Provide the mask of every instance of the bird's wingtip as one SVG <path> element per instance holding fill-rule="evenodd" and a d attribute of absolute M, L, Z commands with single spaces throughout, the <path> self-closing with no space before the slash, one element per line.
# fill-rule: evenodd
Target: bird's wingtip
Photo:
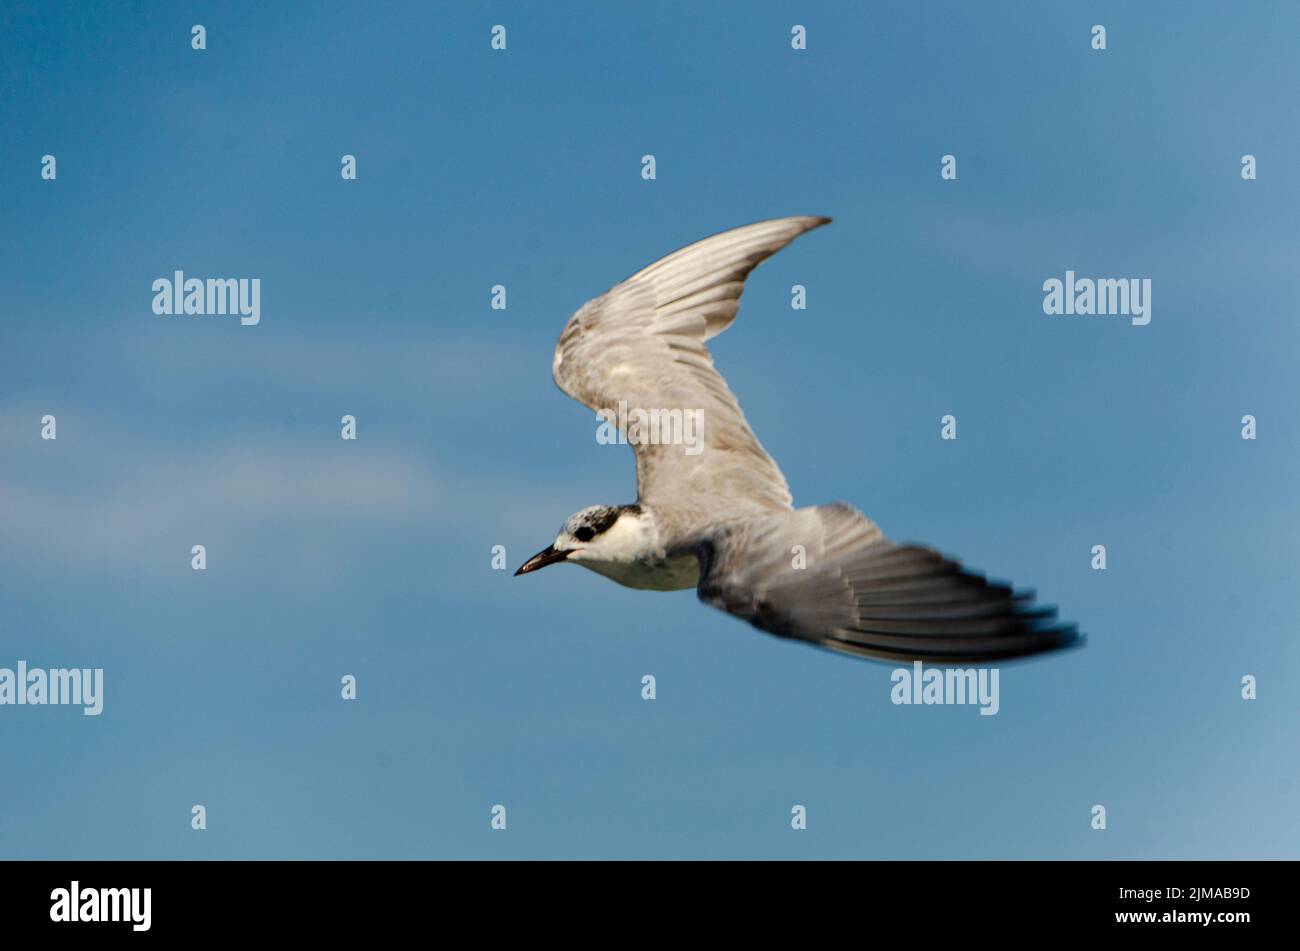
<path fill-rule="evenodd" d="M 831 216 L 819 215 L 793 215 L 785 217 L 765 220 L 768 222 L 790 224 L 798 228 L 800 233 L 804 233 L 830 223 L 834 220 Z"/>

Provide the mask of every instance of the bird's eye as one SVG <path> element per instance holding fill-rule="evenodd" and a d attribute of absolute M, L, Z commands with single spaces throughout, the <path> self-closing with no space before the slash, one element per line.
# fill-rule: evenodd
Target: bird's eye
<path fill-rule="evenodd" d="M 585 542 L 591 541 L 594 537 L 595 533 L 592 528 L 584 526 L 578 529 L 574 532 L 574 536 L 578 541 Z"/>

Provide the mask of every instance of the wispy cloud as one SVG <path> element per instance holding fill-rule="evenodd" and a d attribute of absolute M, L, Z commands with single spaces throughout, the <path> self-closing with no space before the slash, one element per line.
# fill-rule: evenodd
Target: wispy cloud
<path fill-rule="evenodd" d="M 395 449 L 342 441 L 232 437 L 229 433 L 198 443 L 172 444 L 165 433 L 129 426 L 73 407 L 61 417 L 60 439 L 45 443 L 37 435 L 41 409 L 27 403 L 0 415 L 0 449 L 9 463 L 0 473 L 0 562 L 42 572 L 87 571 L 95 575 L 144 577 L 170 574 L 187 561 L 192 543 L 239 557 L 240 570 L 254 575 L 271 558 L 277 575 L 291 574 L 301 586 L 320 587 L 335 583 L 360 548 L 413 540 L 434 531 L 485 555 L 491 544 L 540 544 L 573 506 L 584 485 L 532 483 L 524 493 L 509 473 L 459 472 L 417 449 Z M 519 528 L 538 538 L 510 537 Z"/>
<path fill-rule="evenodd" d="M 157 561 L 160 551 L 175 549 L 177 534 L 199 541 L 216 538 L 261 539 L 269 533 L 291 531 L 309 534 L 343 531 L 357 523 L 386 524 L 401 520 L 434 518 L 447 493 L 440 479 L 414 456 L 373 449 L 361 453 L 289 443 L 224 443 L 174 448 L 99 421 L 91 426 L 81 417 L 86 434 L 74 444 L 66 437 L 44 446 L 27 437 L 27 449 L 18 450 L 12 430 L 17 414 L 8 414 L 1 431 L 8 456 L 21 463 L 0 474 L 0 526 L 5 556 L 65 565 L 90 562 L 140 570 Z M 26 412 L 21 419 L 39 419 L 39 414 Z"/>

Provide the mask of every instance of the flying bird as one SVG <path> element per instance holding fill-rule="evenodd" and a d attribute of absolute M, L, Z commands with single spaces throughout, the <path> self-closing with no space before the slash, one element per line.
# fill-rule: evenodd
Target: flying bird
<path fill-rule="evenodd" d="M 554 354 L 552 377 L 563 392 L 616 423 L 635 451 L 638 494 L 634 504 L 589 506 L 570 516 L 551 545 L 523 563 L 516 576 L 561 562 L 578 564 L 631 588 L 667 591 L 696 587 L 699 599 L 768 632 L 859 656 L 892 661 L 920 660 L 943 664 L 1014 657 L 1066 647 L 1081 641 L 1075 625 L 1056 622 L 1056 609 L 1036 604 L 1031 593 L 993 582 L 929 547 L 891 542 L 874 522 L 844 502 L 796 509 L 783 474 L 753 433 L 728 385 L 714 367 L 706 342 L 728 328 L 736 318 L 745 280 L 754 267 L 799 236 L 830 221 L 827 217 L 799 216 L 763 221 L 716 234 L 657 260 L 580 308 L 564 327 Z M 654 438 L 642 424 L 655 411 L 695 411 L 702 423 L 696 445 Z"/>

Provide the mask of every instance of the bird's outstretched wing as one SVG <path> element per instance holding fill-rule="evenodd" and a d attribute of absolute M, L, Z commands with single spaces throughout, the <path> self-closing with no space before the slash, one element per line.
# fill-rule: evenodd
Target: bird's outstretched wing
<path fill-rule="evenodd" d="M 1018 592 L 963 569 L 959 563 L 923 546 L 900 546 L 884 537 L 877 525 L 848 505 L 837 504 L 763 516 L 733 523 L 702 547 L 699 599 L 744 619 L 763 630 L 861 656 L 894 661 L 926 660 L 938 664 L 986 661 L 1063 648 L 1082 641 L 1075 626 L 1056 622 L 1054 608 L 1033 605 L 1031 592 Z"/>
<path fill-rule="evenodd" d="M 802 234 L 831 220 L 823 217 L 790 217 L 760 222 L 721 233 L 680 249 L 643 269 L 576 311 L 566 326 L 556 348 L 552 372 L 559 389 L 590 408 L 609 412 L 636 451 L 639 499 L 662 507 L 683 506 L 691 498 L 726 496 L 736 504 L 762 510 L 790 510 L 792 499 L 783 475 L 752 432 L 736 400 L 715 368 L 705 341 L 726 329 L 736 316 L 747 275 L 759 263 Z M 655 412 L 662 424 L 656 429 L 643 424 Z M 680 437 L 674 443 L 670 436 L 674 424 Z M 686 432 L 687 425 L 699 425 L 699 432 Z"/>

